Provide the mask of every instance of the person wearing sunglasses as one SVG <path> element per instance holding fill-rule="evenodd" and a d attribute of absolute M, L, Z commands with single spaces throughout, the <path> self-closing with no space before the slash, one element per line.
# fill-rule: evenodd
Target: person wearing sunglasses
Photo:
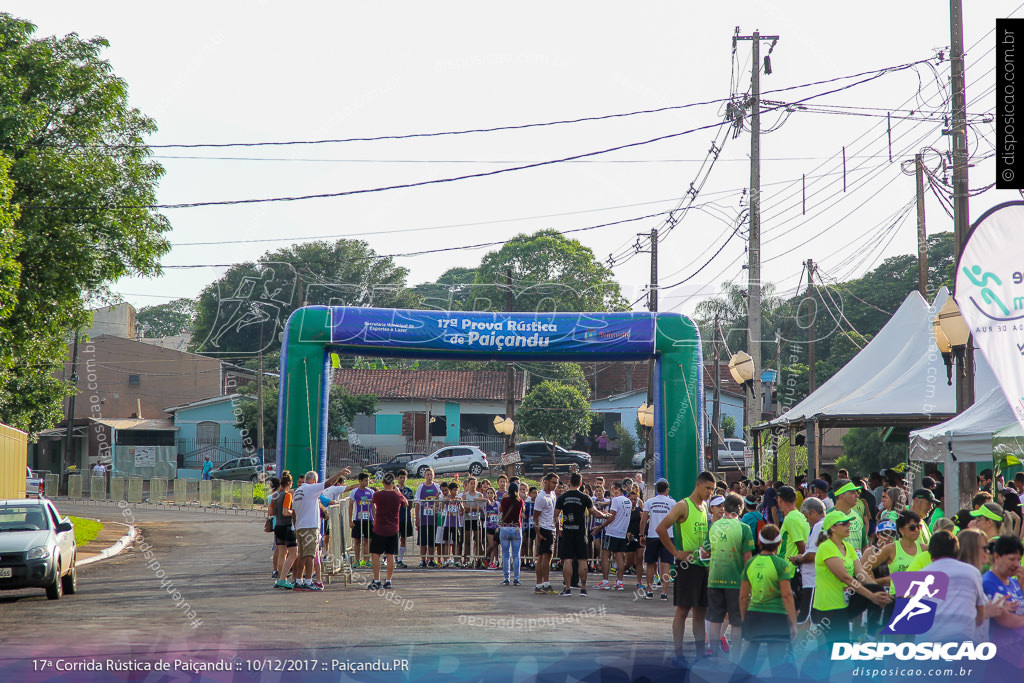
<path fill-rule="evenodd" d="M 888 592 L 894 601 L 898 597 L 894 586 L 889 577 L 896 572 L 906 572 L 911 564 L 919 554 L 925 552 L 926 548 L 921 543 L 922 521 L 920 516 L 912 510 L 904 510 L 897 518 L 896 523 L 886 520 L 880 522 L 876 531 L 878 536 L 884 538 L 888 537 L 888 541 L 878 547 L 870 557 L 866 553 L 862 560 L 865 567 L 874 570 L 887 566 L 884 576 L 876 579 L 880 585 L 888 585 Z M 869 619 L 874 624 L 888 624 L 892 614 L 892 602 L 881 609 L 880 622 Z"/>

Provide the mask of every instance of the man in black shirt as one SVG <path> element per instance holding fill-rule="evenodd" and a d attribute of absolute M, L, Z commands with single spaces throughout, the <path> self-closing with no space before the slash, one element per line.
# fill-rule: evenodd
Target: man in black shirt
<path fill-rule="evenodd" d="M 581 491 L 582 477 L 579 473 L 573 473 L 570 477 L 570 489 L 558 497 L 555 504 L 555 510 L 561 512 L 561 523 L 558 530 L 560 536 L 559 545 L 559 556 L 563 563 L 564 590 L 559 595 L 572 596 L 571 584 L 574 563 L 580 578 L 580 597 L 587 596 L 586 582 L 587 572 L 587 561 L 589 557 L 589 545 L 588 532 L 590 524 L 587 512 L 600 518 L 606 518 L 607 514 L 597 509 L 590 497 Z M 559 515 L 555 515 L 556 523 Z"/>

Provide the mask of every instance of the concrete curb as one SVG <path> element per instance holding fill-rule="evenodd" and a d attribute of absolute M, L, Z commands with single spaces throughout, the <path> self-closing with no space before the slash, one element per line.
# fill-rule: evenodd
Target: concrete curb
<path fill-rule="evenodd" d="M 103 550 L 97 555 L 75 562 L 79 566 L 84 566 L 113 557 L 119 554 L 134 541 L 138 533 L 136 526 L 122 525 L 127 527 L 127 531 L 118 541 L 108 548 Z M 121 524 L 114 522 L 108 522 L 105 524 Z"/>

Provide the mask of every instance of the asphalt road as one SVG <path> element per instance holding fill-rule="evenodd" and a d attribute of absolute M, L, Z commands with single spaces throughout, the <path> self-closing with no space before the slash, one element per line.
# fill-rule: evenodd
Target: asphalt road
<path fill-rule="evenodd" d="M 178 656 L 210 660 L 221 658 L 287 657 L 299 652 L 311 658 L 370 656 L 429 658 L 431 671 L 465 668 L 470 661 L 523 664 L 524 658 L 537 665 L 585 656 L 592 662 L 611 657 L 631 665 L 639 658 L 661 661 L 671 650 L 671 602 L 636 600 L 631 592 L 591 591 L 589 598 L 534 595 L 534 574 L 523 573 L 523 588 L 500 587 L 501 571 L 401 569 L 395 576 L 393 596 L 379 596 L 364 589 L 366 585 L 334 582 L 323 593 L 279 591 L 272 588 L 269 535 L 262 531 L 262 516 L 237 517 L 221 514 L 152 509 L 131 509 L 131 513 L 153 555 L 148 560 L 138 543 L 118 557 L 80 568 L 78 594 L 49 602 L 41 590 L 0 592 L 0 655 L 36 659 L 62 657 L 164 658 Z M 119 507 L 69 504 L 58 505 L 61 513 L 110 521 L 126 521 Z"/>

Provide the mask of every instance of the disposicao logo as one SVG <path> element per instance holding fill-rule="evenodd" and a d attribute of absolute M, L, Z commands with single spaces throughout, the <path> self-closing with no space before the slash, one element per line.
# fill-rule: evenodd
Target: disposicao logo
<path fill-rule="evenodd" d="M 891 576 L 896 596 L 892 617 L 882 634 L 920 635 L 930 630 L 934 623 L 938 603 L 947 596 L 949 577 L 940 572 L 919 571 L 915 572 L 894 572 Z M 996 653 L 996 646 L 991 642 L 979 643 L 968 642 L 878 642 L 834 643 L 831 654 L 832 660 L 869 660 L 892 656 L 900 660 L 934 661 L 938 660 L 951 661 L 964 659 L 973 661 L 992 659 Z"/>

